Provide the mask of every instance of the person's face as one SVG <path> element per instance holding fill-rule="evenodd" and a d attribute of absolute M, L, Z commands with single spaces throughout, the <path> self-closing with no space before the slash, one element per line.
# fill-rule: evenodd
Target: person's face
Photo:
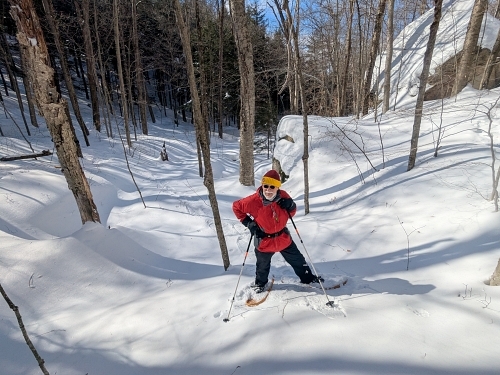
<path fill-rule="evenodd" d="M 275 197 L 277 193 L 278 188 L 272 185 L 269 185 L 266 184 L 262 185 L 264 197 L 268 200 L 273 200 Z"/>

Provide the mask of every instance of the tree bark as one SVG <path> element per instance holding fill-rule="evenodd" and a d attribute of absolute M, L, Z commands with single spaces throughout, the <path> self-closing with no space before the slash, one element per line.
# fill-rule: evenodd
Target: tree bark
<path fill-rule="evenodd" d="M 31 82 L 27 79 L 27 75 L 23 73 L 23 83 L 30 116 L 30 120 L 32 125 L 37 128 L 39 127 L 38 121 L 36 116 L 35 105 L 33 95 L 33 90 Z M 25 63 L 23 59 L 25 54 L 21 53 L 20 59 L 21 63 L 22 70 L 25 71 Z"/>
<path fill-rule="evenodd" d="M 485 65 L 484 71 L 480 86 L 481 89 L 486 89 L 488 86 L 489 79 L 494 67 L 494 63 L 499 56 L 500 54 L 500 29 L 497 35 L 495 43 L 493 47 Z M 500 7 L 500 3 L 499 1 L 499 5 Z"/>
<path fill-rule="evenodd" d="M 224 269 L 227 270 L 230 264 L 229 256 L 222 226 L 214 184 L 212 167 L 210 157 L 210 150 L 207 129 L 208 124 L 202 113 L 202 108 L 197 86 L 191 50 L 191 40 L 188 28 L 183 16 L 181 6 L 179 0 L 174 0 L 174 5 L 177 23 L 181 37 L 184 54 L 186 58 L 186 64 L 191 94 L 195 129 L 197 141 L 200 145 L 202 155 L 205 168 L 204 184 L 208 191 L 210 204 L 212 208 L 217 235 L 221 251 L 223 261 Z"/>
<path fill-rule="evenodd" d="M 254 149 L 255 115 L 255 87 L 252 42 L 248 31 L 247 18 L 245 12 L 245 0 L 229 0 L 234 36 L 236 44 L 238 57 L 238 63 L 240 75 L 240 95 L 241 99 L 240 120 L 240 175 L 239 180 L 242 185 L 247 186 L 255 186 L 254 169 Z"/>
<path fill-rule="evenodd" d="M 420 77 L 420 85 L 416 103 L 413 130 L 412 134 L 410 151 L 407 171 L 411 170 L 415 165 L 416 158 L 418 147 L 418 142 L 422 116 L 423 103 L 428 76 L 437 34 L 441 17 L 443 0 L 434 0 L 435 5 L 434 10 L 434 17 L 433 22 L 430 27 L 430 32 L 427 47 L 424 56 L 423 68 Z"/>
<path fill-rule="evenodd" d="M 2 42 L 0 42 L 0 53 L 4 56 L 5 66 L 8 73 L 12 88 L 16 94 L 16 96 L 18 103 L 21 115 L 28 135 L 31 135 L 26 119 L 24 112 L 24 107 L 17 80 L 14 73 L 12 68 L 14 65 L 13 59 L 9 49 L 5 49 L 9 47 L 8 46 L 6 39 L 5 33 L 1 34 Z"/>
<path fill-rule="evenodd" d="M 394 10 L 395 0 L 389 0 L 388 16 L 387 37 L 387 51 L 386 56 L 384 76 L 383 97 L 383 106 L 382 113 L 386 113 L 389 109 L 389 103 L 391 87 L 391 73 L 393 50 L 393 44 L 394 22 Z"/>
<path fill-rule="evenodd" d="M 219 85 L 218 108 L 218 132 L 219 138 L 223 139 L 223 117 L 224 113 L 223 108 L 224 108 L 223 101 L 223 95 L 224 97 L 223 88 L 223 72 L 224 50 L 224 22 L 225 4 L 225 0 L 220 0 L 219 17 L 219 64 L 218 68 L 219 72 Z"/>
<path fill-rule="evenodd" d="M 288 0 L 283 0 L 283 9 L 286 13 L 287 28 L 291 31 L 289 36 L 293 42 L 294 60 L 293 64 L 296 68 L 294 73 L 300 99 L 301 110 L 303 118 L 303 154 L 302 158 L 304 169 L 304 201 L 305 215 L 309 214 L 309 192 L 308 169 L 308 160 L 309 156 L 308 147 L 308 111 L 304 89 L 301 58 L 299 46 L 299 20 L 300 0 L 296 1 L 295 18 L 296 16 L 295 24 L 290 10 Z"/>
<path fill-rule="evenodd" d="M 471 79 L 474 73 L 473 62 L 476 51 L 483 18 L 488 2 L 487 0 L 475 0 L 465 39 L 461 57 L 456 78 L 456 81 L 452 91 L 452 96 L 457 96 L 468 83 Z"/>
<path fill-rule="evenodd" d="M 81 6 L 78 1 L 75 1 L 75 6 L 78 13 L 84 39 L 85 51 L 86 57 L 87 77 L 89 82 L 90 94 L 93 118 L 93 122 L 95 129 L 99 132 L 101 131 L 100 112 L 100 108 L 98 96 L 98 81 L 96 69 L 96 64 L 92 42 L 90 27 L 90 0 L 82 0 Z"/>
<path fill-rule="evenodd" d="M 81 114 L 72 80 L 67 63 L 67 57 L 64 48 L 63 48 L 57 22 L 54 16 L 55 12 L 51 0 L 42 0 L 46 15 L 46 19 L 50 27 L 59 56 L 64 78 L 68 92 L 68 96 L 72 105 L 75 116 L 79 124 L 83 134 L 86 145 L 90 145 L 88 138 L 89 132 L 85 124 Z M 70 122 L 71 118 L 69 118 Z"/>
<path fill-rule="evenodd" d="M 339 116 L 345 116 L 347 112 L 346 110 L 347 102 L 346 104 L 347 98 L 346 92 L 348 76 L 351 63 L 352 45 L 352 27 L 354 12 L 354 0 L 350 0 L 349 7 L 349 12 L 347 28 L 347 34 L 346 41 L 347 45 L 344 70 L 342 74 L 340 86 L 337 90 L 339 93 Z"/>
<path fill-rule="evenodd" d="M 56 89 L 54 71 L 50 64 L 50 60 L 46 43 L 32 0 L 9 0 L 11 5 L 10 13 L 17 26 L 17 40 L 22 46 L 21 51 L 26 54 L 24 58 L 27 69 L 26 73 L 32 83 L 36 100 L 41 113 L 45 119 L 56 149 L 56 152 L 69 188 L 73 192 L 80 214 L 83 223 L 90 221 L 96 222 L 100 221 L 98 212 L 93 200 L 90 188 L 78 158 L 78 150 L 73 129 L 70 122 L 67 102 L 61 98 L 61 94 Z"/>
<path fill-rule="evenodd" d="M 147 114 L 146 116 L 147 99 L 145 83 L 142 63 L 140 50 L 139 45 L 139 40 L 137 26 L 137 9 L 136 0 L 131 0 L 132 14 L 132 34 L 133 46 L 135 54 L 135 80 L 137 88 L 139 115 L 141 126 L 142 132 L 144 135 L 148 135 Z"/>
<path fill-rule="evenodd" d="M 93 0 L 94 17 L 94 25 L 93 29 L 96 36 L 97 58 L 99 65 L 100 74 L 101 78 L 101 97 L 104 102 L 104 117 L 107 134 L 108 137 L 113 137 L 113 133 L 110 116 L 113 112 L 113 108 L 111 104 L 111 100 L 106 78 L 106 67 L 103 62 L 100 36 L 98 30 L 98 19 L 96 11 L 97 7 L 96 0 Z"/>
<path fill-rule="evenodd" d="M 129 148 L 132 147 L 130 132 L 128 112 L 128 106 L 124 78 L 122 63 L 121 48 L 121 36 L 119 24 L 119 7 L 118 0 L 113 0 L 113 16 L 114 36 L 115 44 L 116 56 L 118 71 L 118 75 L 120 90 L 120 95 L 123 113 L 123 118 L 126 137 L 127 144 Z"/>
<path fill-rule="evenodd" d="M 374 28 L 373 36 L 372 40 L 368 66 L 366 72 L 366 76 L 364 84 L 363 95 L 363 101 L 362 114 L 365 115 L 368 113 L 368 110 L 370 99 L 372 77 L 378 50 L 379 49 L 380 39 L 382 28 L 383 17 L 385 12 L 386 0 L 380 0 Z"/>

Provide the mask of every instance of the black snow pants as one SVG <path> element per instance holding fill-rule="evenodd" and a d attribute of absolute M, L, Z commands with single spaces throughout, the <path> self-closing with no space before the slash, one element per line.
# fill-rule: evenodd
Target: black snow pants
<path fill-rule="evenodd" d="M 295 273 L 300 278 L 300 282 L 308 284 L 313 280 L 314 276 L 304 257 L 298 249 L 294 241 L 285 249 L 279 252 L 284 258 L 287 263 L 292 267 Z M 275 253 L 273 252 L 262 252 L 256 249 L 255 248 L 256 259 L 257 257 L 256 268 L 256 274 L 255 285 L 264 286 L 268 281 L 268 276 L 270 271 L 271 259 Z"/>

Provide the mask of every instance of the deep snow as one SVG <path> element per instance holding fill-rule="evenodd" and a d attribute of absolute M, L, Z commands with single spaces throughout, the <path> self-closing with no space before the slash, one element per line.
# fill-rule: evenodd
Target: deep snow
<path fill-rule="evenodd" d="M 497 155 L 500 113 L 496 104 L 500 89 L 480 93 L 468 87 L 456 98 L 426 103 L 417 163 L 412 171 L 406 172 L 413 115 L 410 101 L 374 122 L 372 115 L 358 122 L 351 118 L 310 118 L 310 214 L 304 215 L 301 117 L 284 117 L 277 132 L 290 134 L 297 142 L 278 141 L 275 154 L 291 177 L 282 186 L 298 203 L 298 212 L 294 219 L 303 241 L 303 246 L 290 224 L 292 235 L 302 252 L 309 254 L 317 271 L 328 279 L 347 278 L 347 285 L 326 292 L 337 305 L 332 309 L 325 305 L 327 299 L 321 290 L 299 286 L 290 267 L 276 254 L 271 271 L 276 281 L 268 300 L 258 307 L 245 306 L 255 269 L 252 248 L 246 262 L 228 323 L 222 322 L 227 316 L 249 240 L 248 231 L 233 217 L 231 202 L 255 191 L 238 183 L 238 138 L 226 133 L 224 140 L 212 137 L 212 158 L 217 196 L 232 266 L 224 272 L 207 193 L 198 172 L 194 135 L 190 123 L 175 127 L 170 116 L 150 125 L 150 136 L 138 136 L 129 161 L 148 208 L 144 208 L 127 169 L 120 142 L 92 131 L 82 162 L 103 224 L 88 223 L 82 226 L 76 205 L 54 157 L 0 163 L 0 282 L 21 312 L 27 329 L 51 374 L 79 375 L 198 374 L 216 375 L 271 374 L 436 374 L 440 375 L 497 374 L 500 363 L 500 289 L 486 285 L 500 257 L 500 217 L 488 197 L 492 189 L 490 140 L 486 132 L 489 124 L 485 111 L 490 107 Z M 42 373 L 22 337 L 13 312 L 2 299 L 0 303 L 0 373 L 7 375 Z M 30 152 L 17 129 L 5 119 L 1 125 L 6 137 L 0 137 L 0 157 Z M 53 148 L 47 130 L 41 127 L 29 139 L 36 151 Z M 256 155 L 256 184 L 272 164 L 263 153 Z M 442 120 L 444 136 L 437 158 L 433 157 L 437 126 Z M 340 126 L 364 149 L 370 161 L 345 138 L 337 137 Z M 165 139 L 170 161 L 162 162 L 158 156 Z M 14 98 L 8 97 L 5 105 L 14 113 Z M 406 62 L 410 72 L 417 61 Z"/>

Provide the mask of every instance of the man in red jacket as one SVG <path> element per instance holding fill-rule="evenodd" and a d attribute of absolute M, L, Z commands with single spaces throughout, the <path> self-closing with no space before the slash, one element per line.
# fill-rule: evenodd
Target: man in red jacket
<path fill-rule="evenodd" d="M 321 280 L 321 278 L 313 274 L 305 259 L 290 236 L 290 232 L 286 226 L 289 216 L 294 216 L 296 212 L 296 204 L 286 191 L 280 190 L 281 182 L 279 174 L 274 170 L 270 170 L 262 178 L 260 187 L 251 195 L 234 202 L 232 207 L 236 216 L 250 231 L 254 237 L 255 252 L 257 260 L 256 265 L 256 275 L 254 289 L 258 292 L 264 291 L 269 275 L 272 256 L 277 252 L 281 253 L 286 262 L 290 264 L 302 283 L 307 284 Z"/>

